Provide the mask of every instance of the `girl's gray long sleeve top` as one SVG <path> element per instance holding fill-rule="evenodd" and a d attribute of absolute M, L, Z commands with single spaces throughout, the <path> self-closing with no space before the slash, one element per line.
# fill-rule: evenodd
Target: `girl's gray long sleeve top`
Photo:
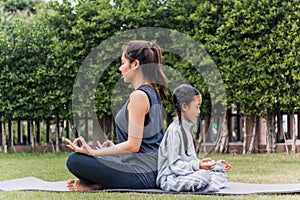
<path fill-rule="evenodd" d="M 187 135 L 188 145 L 188 156 L 185 152 L 183 138 L 181 130 L 181 126 L 178 118 L 174 118 L 172 123 L 169 125 L 159 148 L 158 155 L 158 167 L 157 186 L 160 187 L 161 178 L 172 174 L 181 175 L 187 175 L 200 169 L 199 168 L 200 161 L 197 157 L 194 146 L 193 142 L 193 138 L 191 134 L 191 130 L 194 123 L 182 120 L 183 129 L 184 128 Z"/>

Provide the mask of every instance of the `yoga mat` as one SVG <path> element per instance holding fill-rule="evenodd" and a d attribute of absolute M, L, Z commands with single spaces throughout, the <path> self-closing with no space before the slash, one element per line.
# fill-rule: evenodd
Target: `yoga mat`
<path fill-rule="evenodd" d="M 66 181 L 50 182 L 45 181 L 37 178 L 35 177 L 26 177 L 24 178 L 14 179 L 1 182 L 0 183 L 0 190 L 5 191 L 15 191 L 19 190 L 42 191 L 48 191 L 61 192 L 68 191 L 66 187 Z"/>
<path fill-rule="evenodd" d="M 300 194 L 300 183 L 290 184 L 256 184 L 233 182 L 228 182 L 225 188 L 222 189 L 218 192 L 200 192 L 202 191 L 194 192 L 179 192 L 183 194 L 187 193 L 192 194 L 204 194 L 235 195 L 258 194 Z M 37 191 L 60 192 L 69 192 L 66 188 L 66 181 L 49 182 L 39 179 L 35 177 L 27 177 L 23 178 L 15 179 L 0 182 L 0 191 L 15 191 L 19 190 L 24 191 Z M 127 192 L 150 193 L 179 193 L 177 192 L 168 192 L 158 189 L 104 189 L 106 190 L 90 191 L 93 192 Z"/>

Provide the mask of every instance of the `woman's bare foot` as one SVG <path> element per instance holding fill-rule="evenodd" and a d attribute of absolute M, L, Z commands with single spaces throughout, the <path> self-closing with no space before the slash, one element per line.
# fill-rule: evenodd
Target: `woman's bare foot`
<path fill-rule="evenodd" d="M 78 179 L 69 179 L 71 180 L 67 180 L 66 185 L 67 189 L 70 191 L 85 191 L 96 190 L 100 190 L 104 188 L 100 185 L 96 184 L 92 184 L 88 185 L 83 183 Z"/>
<path fill-rule="evenodd" d="M 71 180 L 67 180 L 66 185 L 67 189 L 70 191 L 75 191 L 75 187 L 74 186 L 75 180 L 73 179 L 69 179 Z"/>

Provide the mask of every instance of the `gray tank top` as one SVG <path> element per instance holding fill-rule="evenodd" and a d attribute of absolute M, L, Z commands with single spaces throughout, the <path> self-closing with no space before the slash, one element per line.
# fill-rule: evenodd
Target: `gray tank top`
<path fill-rule="evenodd" d="M 146 85 L 143 85 L 137 89 L 143 91 L 147 94 L 150 102 L 150 109 L 149 113 L 145 116 L 143 136 L 142 142 L 140 147 L 139 152 L 135 153 L 125 154 L 120 156 L 120 161 L 127 164 L 131 166 L 134 172 L 139 173 L 146 173 L 153 172 L 155 175 L 157 172 L 157 164 L 158 154 L 157 152 L 164 133 L 163 130 L 163 123 L 162 106 L 160 98 L 157 92 L 151 87 Z M 127 108 L 129 101 L 129 99 L 121 109 L 116 116 L 116 131 L 119 143 L 127 141 L 128 137 L 128 115 Z"/>

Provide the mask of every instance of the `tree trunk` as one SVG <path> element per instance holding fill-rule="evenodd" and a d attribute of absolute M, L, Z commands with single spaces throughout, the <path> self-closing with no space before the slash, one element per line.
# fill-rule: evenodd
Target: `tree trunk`
<path fill-rule="evenodd" d="M 253 152 L 255 142 L 256 136 L 256 132 L 257 132 L 256 130 L 258 118 L 256 115 L 253 115 L 252 131 L 251 138 L 248 151 L 246 152 L 249 154 Z"/>
<path fill-rule="evenodd" d="M 283 141 L 281 140 L 285 141 L 286 138 L 284 134 L 285 134 L 283 130 L 283 124 L 282 117 L 282 113 L 281 111 L 277 111 L 277 121 L 279 122 L 277 122 L 279 137 L 279 141 Z"/>
<path fill-rule="evenodd" d="M 8 139 L 10 142 L 10 146 L 13 147 L 14 145 L 14 140 L 13 127 L 13 123 L 10 119 L 8 122 L 8 123 L 9 139 Z"/>
<path fill-rule="evenodd" d="M 289 118 L 290 119 L 289 126 L 291 126 L 290 130 L 292 133 L 292 146 L 291 151 L 292 153 L 296 153 L 296 142 L 297 138 L 295 128 L 295 123 L 294 110 L 292 110 L 288 112 Z"/>
<path fill-rule="evenodd" d="M 258 117 L 254 114 L 250 115 L 252 116 L 246 118 L 244 121 L 245 125 L 244 126 L 245 128 L 243 142 L 243 154 L 248 154 L 252 153 L 254 149 L 257 136 L 257 132 L 256 129 L 258 121 Z"/>
<path fill-rule="evenodd" d="M 286 154 L 289 154 L 289 150 L 288 148 L 286 134 L 284 132 L 283 128 L 282 113 L 281 111 L 277 111 L 277 117 L 278 123 L 277 121 L 279 140 L 277 141 L 281 142 L 279 141 L 284 141 L 285 151 L 286 149 Z"/>
<path fill-rule="evenodd" d="M 110 116 L 110 120 L 111 124 L 110 122 L 111 128 L 110 133 L 111 131 L 112 138 L 116 138 L 115 131 L 115 123 L 113 115 Z"/>
<path fill-rule="evenodd" d="M 218 134 L 215 148 L 215 152 L 224 153 L 228 151 L 228 145 L 229 141 L 228 132 L 227 118 L 227 114 L 225 112 L 224 114 L 221 121 L 220 119 L 220 126 L 219 128 L 220 132 L 218 131 Z"/>
<path fill-rule="evenodd" d="M 287 139 L 285 134 L 283 134 L 285 147 L 286 151 L 286 154 L 289 154 L 288 144 L 287 143 Z"/>
<path fill-rule="evenodd" d="M 269 111 L 268 109 L 267 114 L 266 120 L 267 122 L 267 136 L 266 140 L 267 144 L 266 148 L 268 153 L 274 153 L 276 150 L 276 144 L 275 121 L 275 113 L 273 111 Z"/>
<path fill-rule="evenodd" d="M 35 121 L 36 125 L 36 142 L 34 142 L 38 145 L 41 144 L 41 122 L 38 120 Z"/>
<path fill-rule="evenodd" d="M 85 134 L 84 132 L 85 138 L 88 142 L 89 136 L 88 138 L 89 132 L 89 119 L 88 112 L 85 113 L 84 125 L 85 131 L 84 130 Z"/>
<path fill-rule="evenodd" d="M 57 109 L 55 117 L 56 131 L 55 144 L 55 148 L 56 152 L 59 152 L 60 151 L 59 147 L 60 139 L 59 141 L 60 135 L 60 130 L 59 117 L 59 113 L 58 109 Z"/>
<path fill-rule="evenodd" d="M 17 124 L 18 122 L 18 142 L 16 142 L 20 144 L 25 143 L 26 145 L 26 141 L 23 141 L 23 124 L 21 120 L 18 120 Z"/>
<path fill-rule="evenodd" d="M 1 132 L 2 138 L 2 148 L 4 153 L 7 153 L 7 147 L 6 140 L 6 136 L 5 123 L 3 122 L 1 122 L 1 128 L 2 132 L 1 130 L 2 134 Z"/>
<path fill-rule="evenodd" d="M 201 118 L 199 118 L 197 124 L 197 130 L 195 134 L 195 138 L 197 142 L 196 152 L 198 155 L 201 151 L 201 147 L 203 142 L 203 129 L 202 122 Z M 205 146 L 204 147 L 203 152 L 207 153 Z"/>
<path fill-rule="evenodd" d="M 30 142 L 33 153 L 34 151 L 34 146 L 35 148 L 34 140 L 34 136 L 33 125 L 33 121 L 28 121 L 29 130 L 28 128 L 29 132 L 28 134 L 29 136 Z"/>
<path fill-rule="evenodd" d="M 246 127 L 245 130 L 243 136 L 243 155 L 245 155 L 247 151 L 247 128 Z M 244 120 L 246 124 L 247 125 L 247 121 L 246 123 L 247 119 L 247 118 Z M 250 118 L 251 120 L 251 117 Z M 246 125 L 245 128 L 246 126 L 247 127 Z"/>
<path fill-rule="evenodd" d="M 106 138 L 102 127 L 101 126 L 99 120 L 96 118 L 94 118 L 93 121 L 93 144 L 95 147 L 98 146 L 97 141 L 101 142 L 100 143 L 104 142 Z"/>
<path fill-rule="evenodd" d="M 205 137 L 205 141 L 207 141 L 207 136 L 209 131 L 209 127 L 211 122 L 210 123 L 211 119 L 211 116 L 210 115 L 206 115 L 205 117 L 204 128 L 204 132 L 203 130 Z"/>

